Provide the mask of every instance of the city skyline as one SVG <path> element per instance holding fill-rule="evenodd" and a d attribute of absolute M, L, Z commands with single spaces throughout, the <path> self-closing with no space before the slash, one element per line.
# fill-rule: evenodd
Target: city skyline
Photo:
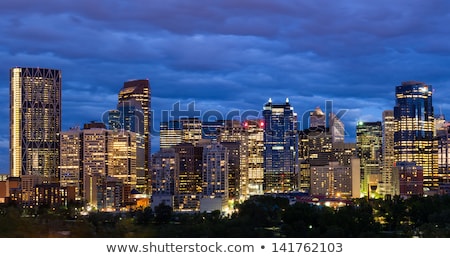
<path fill-rule="evenodd" d="M 280 103 L 288 96 L 297 113 L 309 112 L 319 105 L 323 109 L 327 100 L 331 100 L 335 110 L 348 109 L 342 119 L 350 136 L 349 140 L 353 141 L 357 121 L 380 122 L 383 110 L 392 109 L 395 104 L 395 87 L 405 81 L 416 80 L 432 85 L 436 92 L 434 96 L 435 113 L 449 114 L 450 107 L 445 100 L 450 74 L 444 68 L 448 67 L 450 50 L 447 45 L 449 16 L 444 14 L 450 5 L 444 1 L 406 1 L 367 3 L 348 1 L 336 3 L 302 3 L 259 1 L 242 3 L 237 1 L 207 4 L 200 1 L 174 1 L 168 6 L 159 3 L 116 1 L 117 5 L 99 1 L 94 4 L 86 1 L 41 1 L 37 3 L 25 1 L 15 1 L 11 3 L 0 3 L 0 32 L 2 36 L 0 54 L 3 61 L 0 67 L 1 119 L 7 126 L 9 119 L 9 70 L 13 67 L 41 67 L 62 70 L 62 130 L 94 120 L 100 121 L 103 113 L 117 106 L 117 94 L 124 82 L 134 79 L 149 79 L 152 89 L 152 108 L 158 121 L 162 110 L 169 110 L 177 102 L 183 110 L 193 101 L 200 111 L 217 110 L 224 114 L 231 110 L 260 110 L 269 97 Z M 3 125 L 0 129 L 0 173 L 9 173 L 9 127 Z M 158 141 L 153 141 L 153 149 L 157 149 Z"/>

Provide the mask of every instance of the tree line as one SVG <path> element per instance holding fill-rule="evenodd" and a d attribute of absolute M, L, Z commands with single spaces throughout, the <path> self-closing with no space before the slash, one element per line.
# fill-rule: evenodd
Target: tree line
<path fill-rule="evenodd" d="M 169 205 L 161 204 L 154 209 L 148 208 L 119 213 L 94 212 L 84 216 L 80 215 L 80 204 L 73 203 L 58 209 L 53 209 L 44 206 L 33 209 L 23 209 L 11 203 L 0 206 L 0 237 L 76 237 L 87 238 L 168 237 L 194 238 L 213 237 L 223 238 L 288 237 L 302 238 L 393 237 L 450 237 L 450 195 L 404 198 L 394 197 L 386 200 L 376 199 L 355 199 L 353 204 L 335 209 L 330 207 L 313 205 L 306 203 L 297 203 L 291 206 L 288 200 L 282 197 L 262 196 L 255 196 L 236 206 L 236 212 L 226 216 L 219 211 L 207 213 L 174 213 Z"/>

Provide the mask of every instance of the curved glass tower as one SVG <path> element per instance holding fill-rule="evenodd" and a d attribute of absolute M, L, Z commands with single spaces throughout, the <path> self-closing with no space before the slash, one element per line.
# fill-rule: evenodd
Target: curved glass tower
<path fill-rule="evenodd" d="M 438 187 L 437 168 L 437 153 L 433 146 L 434 124 L 434 113 L 432 103 L 432 86 L 421 82 L 411 81 L 407 82 L 403 82 L 402 85 L 396 87 L 396 104 L 394 108 L 395 129 L 394 136 L 394 151 L 395 161 L 400 162 L 414 162 L 419 166 L 423 168 L 424 182 L 424 188 L 433 191 Z"/>

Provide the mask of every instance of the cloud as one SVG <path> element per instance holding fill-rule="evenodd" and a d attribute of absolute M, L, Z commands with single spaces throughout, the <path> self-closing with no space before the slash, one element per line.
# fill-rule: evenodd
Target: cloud
<path fill-rule="evenodd" d="M 382 110 L 391 108 L 395 103 L 394 87 L 408 80 L 419 80 L 433 85 L 435 109 L 441 108 L 444 114 L 450 112 L 446 98 L 450 93 L 449 63 L 450 17 L 447 13 L 450 7 L 450 2 L 442 0 L 426 1 L 419 0 L 377 1 L 273 1 L 269 0 L 187 1 L 178 0 L 160 1 L 137 0 L 133 1 L 111 0 L 88 1 L 48 0 L 36 1 L 18 0 L 0 2 L 0 80 L 0 117 L 6 126 L 0 127 L 0 135 L 8 135 L 9 105 L 9 69 L 15 66 L 46 67 L 63 70 L 63 128 L 99 119 L 104 111 L 115 107 L 119 90 L 126 80 L 149 78 L 152 89 L 152 105 L 157 119 L 163 110 L 169 110 L 178 101 L 182 106 L 194 101 L 200 110 L 217 110 L 226 114 L 229 110 L 260 110 L 269 97 L 282 102 L 288 96 L 297 113 L 301 114 L 332 99 L 334 107 L 350 110 L 344 119 L 351 129 L 358 119 L 380 120 Z M 8 149 L 2 146 L 0 155 L 7 155 Z"/>

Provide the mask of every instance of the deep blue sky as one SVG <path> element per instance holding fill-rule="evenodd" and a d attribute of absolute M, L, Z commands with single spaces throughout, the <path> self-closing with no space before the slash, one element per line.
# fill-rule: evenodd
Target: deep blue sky
<path fill-rule="evenodd" d="M 162 110 L 167 110 L 178 101 L 183 109 L 193 100 L 200 111 L 217 110 L 224 114 L 231 110 L 260 110 L 270 96 L 274 102 L 283 102 L 288 96 L 299 116 L 317 106 L 324 108 L 326 99 L 333 101 L 334 111 L 349 109 L 342 118 L 349 134 L 347 141 L 354 141 L 355 128 L 357 120 L 370 121 L 380 120 L 382 111 L 393 107 L 395 102 L 394 89 L 403 81 L 414 80 L 426 82 L 435 88 L 434 103 L 436 113 L 450 113 L 450 106 L 447 100 L 450 93 L 450 1 L 401 0 L 307 1 L 232 0 L 222 1 L 177 0 L 161 1 L 139 0 L 39 0 L 0 1 L 0 86 L 0 120 L 0 173 L 8 173 L 9 159 L 9 68 L 14 67 L 41 67 L 61 69 L 63 74 L 63 129 L 100 119 L 103 112 L 116 106 L 118 92 L 126 80 L 149 78 L 152 89 L 152 108 L 158 121 Z M 155 150 L 159 142 L 155 139 Z"/>

